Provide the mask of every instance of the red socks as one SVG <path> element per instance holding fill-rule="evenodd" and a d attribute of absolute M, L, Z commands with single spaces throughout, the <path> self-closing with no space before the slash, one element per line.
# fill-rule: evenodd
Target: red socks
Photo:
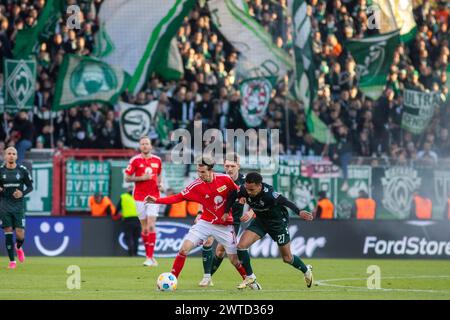
<path fill-rule="evenodd" d="M 186 259 L 186 255 L 181 255 L 183 254 L 178 253 L 174 261 L 173 266 L 171 272 L 173 274 L 178 278 L 179 275 L 182 270 Z"/>
<path fill-rule="evenodd" d="M 239 272 L 243 280 L 245 280 L 246 276 L 246 272 L 245 269 L 242 264 L 238 264 L 240 265 L 236 266 L 237 271 Z"/>
<path fill-rule="evenodd" d="M 156 241 L 156 234 L 157 233 L 153 232 L 146 235 L 142 234 L 141 234 L 144 244 L 147 258 L 152 258 L 154 253 L 154 249 Z"/>

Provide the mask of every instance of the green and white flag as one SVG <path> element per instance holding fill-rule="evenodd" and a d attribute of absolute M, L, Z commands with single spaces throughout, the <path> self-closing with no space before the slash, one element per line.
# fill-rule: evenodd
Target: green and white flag
<path fill-rule="evenodd" d="M 32 28 L 27 27 L 19 31 L 16 37 L 13 53 L 14 57 L 18 59 L 24 59 L 28 58 L 30 54 L 37 54 L 39 51 L 39 45 L 42 40 L 48 40 L 53 33 L 57 22 L 62 15 L 63 0 L 47 0 L 45 6 L 40 14 L 36 24 Z"/>
<path fill-rule="evenodd" d="M 403 128 L 414 134 L 421 134 L 428 125 L 434 114 L 435 108 L 439 107 L 440 99 L 440 93 L 436 92 L 424 92 L 406 89 L 405 88 L 403 97 L 404 109 L 402 119 L 402 128 Z"/>
<path fill-rule="evenodd" d="M 143 136 L 150 136 L 155 131 L 154 126 L 156 110 L 158 105 L 158 101 L 153 101 L 146 105 L 134 105 L 120 101 L 119 103 L 120 109 L 120 127 L 122 143 L 124 147 L 137 149 L 139 146 L 139 139 Z"/>
<path fill-rule="evenodd" d="M 398 29 L 400 29 L 400 41 L 407 42 L 414 38 L 417 30 L 413 12 L 413 0 L 373 0 L 373 7 L 371 7 L 374 19 L 373 23 L 374 27 L 379 28 L 381 34 L 389 33 Z M 369 28 L 371 25 L 370 16 L 369 18 Z"/>
<path fill-rule="evenodd" d="M 390 33 L 346 41 L 345 46 L 351 53 L 355 60 L 357 65 L 357 69 L 360 76 L 360 87 L 365 92 L 364 90 L 369 91 L 377 88 L 381 91 L 386 83 L 388 74 L 392 63 L 394 53 L 396 48 L 400 42 L 399 35 L 399 29 Z"/>
<path fill-rule="evenodd" d="M 233 47 L 240 52 L 237 67 L 237 77 L 244 79 L 260 77 L 269 77 L 274 76 L 280 79 L 293 69 L 293 63 L 292 59 L 286 52 L 279 48 L 273 43 L 272 38 L 256 20 L 248 14 L 246 7 L 241 0 L 210 0 L 208 5 L 212 20 L 214 24 Z"/>
<path fill-rule="evenodd" d="M 53 110 L 57 110 L 66 109 L 84 103 L 91 103 L 96 102 L 112 104 L 116 103 L 120 95 L 125 89 L 129 81 L 129 76 L 118 67 L 111 66 L 106 63 L 90 57 L 71 55 L 65 55 L 63 62 L 60 67 L 58 78 L 56 85 L 55 94 L 53 105 Z"/>
<path fill-rule="evenodd" d="M 99 14 L 100 29 L 97 34 L 95 55 L 111 65 L 118 66 L 132 76 L 128 89 L 135 94 L 140 90 L 148 77 L 165 58 L 169 50 L 171 41 L 182 23 L 183 19 L 187 16 L 195 4 L 195 0 L 109 0 L 103 2 Z"/>
<path fill-rule="evenodd" d="M 5 77 L 5 90 L 4 99 L 5 111 L 14 113 L 22 109 L 29 110 L 33 108 L 35 93 L 36 71 L 36 60 L 15 60 L 5 59 L 4 63 Z"/>
<path fill-rule="evenodd" d="M 292 18 L 292 23 L 295 64 L 295 72 L 293 81 L 291 85 L 292 93 L 296 99 L 303 100 L 307 117 L 307 124 L 308 130 L 315 139 L 322 143 L 335 143 L 334 137 L 328 128 L 312 110 L 311 106 L 317 92 L 315 74 L 316 67 L 313 60 L 312 41 L 312 32 L 311 21 L 306 14 L 307 4 L 306 0 L 290 0 L 288 3 L 288 8 Z"/>
<path fill-rule="evenodd" d="M 258 78 L 243 80 L 240 85 L 241 99 L 240 109 L 242 117 L 248 127 L 258 127 L 262 122 L 266 113 L 269 102 L 271 98 L 272 89 L 273 85 L 271 84 L 275 81 L 274 76 L 272 79 L 268 78 Z"/>
<path fill-rule="evenodd" d="M 155 67 L 155 72 L 159 74 L 163 78 L 168 81 L 173 80 L 179 80 L 183 78 L 184 74 L 184 68 L 182 58 L 179 49 L 177 45 L 177 40 L 175 37 L 171 39 L 169 50 L 162 56 L 164 60 L 159 64 Z"/>

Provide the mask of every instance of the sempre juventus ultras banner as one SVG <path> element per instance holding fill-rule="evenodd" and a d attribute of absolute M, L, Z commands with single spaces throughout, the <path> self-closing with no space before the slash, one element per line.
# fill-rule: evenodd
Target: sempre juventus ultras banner
<path fill-rule="evenodd" d="M 402 127 L 414 134 L 421 134 L 428 125 L 434 114 L 434 110 L 439 106 L 440 100 L 440 92 L 424 92 L 406 89 L 405 88 L 403 97 L 404 107 L 404 111 L 402 117 Z"/>
<path fill-rule="evenodd" d="M 170 43 L 184 19 L 189 13 L 195 4 L 195 0 L 109 0 L 103 2 L 99 13 L 100 29 L 97 34 L 96 41 L 95 55 L 107 63 L 120 67 L 132 77 L 128 89 L 135 94 L 139 91 L 151 72 L 154 72 L 158 65 L 170 63 L 167 59 L 170 51 Z"/>
<path fill-rule="evenodd" d="M 291 57 L 285 52 L 274 44 L 272 40 L 272 36 L 266 32 L 258 22 L 246 12 L 245 7 L 242 0 L 212 0 L 207 2 L 213 23 L 219 29 L 221 33 L 239 53 L 239 58 L 237 68 L 238 77 L 242 79 L 261 77 L 269 77 L 274 76 L 279 79 L 285 76 L 287 72 L 293 69 L 293 62 Z"/>

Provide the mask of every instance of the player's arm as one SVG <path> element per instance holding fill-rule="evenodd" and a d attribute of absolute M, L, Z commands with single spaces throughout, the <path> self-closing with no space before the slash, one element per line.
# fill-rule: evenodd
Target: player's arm
<path fill-rule="evenodd" d="M 30 173 L 29 174 L 28 170 L 24 169 L 24 176 L 23 181 L 25 189 L 22 191 L 18 189 L 13 193 L 13 196 L 17 199 L 24 197 L 28 194 L 33 191 L 33 182 Z"/>
<path fill-rule="evenodd" d="M 160 198 L 158 198 L 148 195 L 145 199 L 146 202 L 160 204 L 172 204 L 180 202 L 186 200 L 184 196 L 180 193 L 178 194 Z"/>
<path fill-rule="evenodd" d="M 274 191 L 273 195 L 275 198 L 277 203 L 290 209 L 294 212 L 297 212 L 299 216 L 305 220 L 313 220 L 313 215 L 310 213 L 304 210 L 299 209 L 296 204 L 291 201 L 282 195 L 275 192 Z"/>

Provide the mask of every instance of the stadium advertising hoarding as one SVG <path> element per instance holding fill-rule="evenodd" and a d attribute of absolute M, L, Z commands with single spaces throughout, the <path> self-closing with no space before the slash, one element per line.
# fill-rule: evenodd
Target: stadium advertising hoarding
<path fill-rule="evenodd" d="M 293 254 L 308 258 L 386 258 L 409 259 L 450 259 L 450 221 L 353 221 L 347 220 L 306 222 L 298 219 L 291 219 L 289 230 L 291 237 L 291 250 Z M 27 221 L 27 239 L 24 250 L 31 256 L 124 256 L 128 253 L 123 238 L 121 223 L 107 218 L 55 218 L 29 217 Z M 175 257 L 184 237 L 193 223 L 193 219 L 176 219 L 160 218 L 157 223 L 158 236 L 155 251 L 155 257 Z M 255 258 L 279 258 L 278 246 L 267 236 L 250 247 L 250 255 Z M 201 246 L 192 251 L 193 256 L 201 256 Z M 5 253 L 3 236 L 0 240 L 0 253 Z M 144 255 L 144 246 L 140 243 L 139 254 Z M 102 233 L 101 242 L 97 236 Z"/>
<path fill-rule="evenodd" d="M 27 215 L 50 215 L 52 206 L 52 193 L 53 187 L 52 183 L 53 165 L 51 162 L 37 162 L 33 163 L 31 172 L 32 172 L 33 185 L 34 189 L 33 192 L 29 193 L 25 198 L 26 211 Z"/>

